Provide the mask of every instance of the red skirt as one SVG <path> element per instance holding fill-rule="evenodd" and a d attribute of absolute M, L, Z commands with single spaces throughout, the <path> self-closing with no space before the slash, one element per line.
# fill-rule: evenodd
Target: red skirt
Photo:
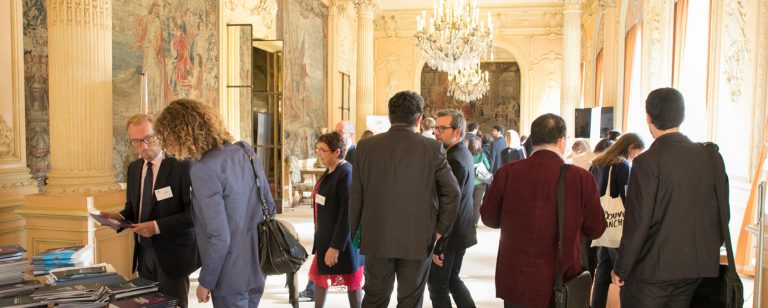
<path fill-rule="evenodd" d="M 348 291 L 355 291 L 361 289 L 363 280 L 364 266 L 360 266 L 357 272 L 349 274 L 327 275 L 322 275 L 318 273 L 317 259 L 317 255 L 315 255 L 312 262 L 309 272 L 309 279 L 315 283 L 319 287 L 326 289 L 330 287 L 339 287 Z"/>

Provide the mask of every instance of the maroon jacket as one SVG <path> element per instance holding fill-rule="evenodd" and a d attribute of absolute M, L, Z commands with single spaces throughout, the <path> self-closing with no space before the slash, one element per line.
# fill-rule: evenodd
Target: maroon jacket
<path fill-rule="evenodd" d="M 556 190 L 560 167 L 563 163 L 562 157 L 551 151 L 540 150 L 533 153 L 528 159 L 512 162 L 502 167 L 495 175 L 480 210 L 483 223 L 491 228 L 501 228 L 501 232 L 496 270 L 496 296 L 508 302 L 532 308 L 547 307 L 552 296 L 555 281 L 556 239 Z M 565 282 L 581 273 L 580 240 L 583 234 L 593 239 L 598 238 L 604 232 L 606 225 L 594 178 L 589 172 L 580 168 L 569 168 L 565 178 L 565 208 L 563 242 L 563 255 Z"/>

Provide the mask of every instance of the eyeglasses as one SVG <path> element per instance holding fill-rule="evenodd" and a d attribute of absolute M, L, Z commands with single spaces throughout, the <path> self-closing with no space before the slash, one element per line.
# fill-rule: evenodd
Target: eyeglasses
<path fill-rule="evenodd" d="M 448 126 L 438 126 L 434 127 L 441 133 L 445 133 L 443 132 L 447 129 L 456 129 L 456 128 Z"/>
<path fill-rule="evenodd" d="M 142 139 L 137 139 L 139 140 L 134 139 L 129 141 L 132 146 L 149 145 L 150 143 L 154 144 L 157 139 L 157 137 L 153 135 L 150 135 Z"/>
<path fill-rule="evenodd" d="M 328 149 L 328 150 L 320 148 L 315 148 L 315 152 L 317 153 L 326 152 L 330 152 L 333 150 Z"/>

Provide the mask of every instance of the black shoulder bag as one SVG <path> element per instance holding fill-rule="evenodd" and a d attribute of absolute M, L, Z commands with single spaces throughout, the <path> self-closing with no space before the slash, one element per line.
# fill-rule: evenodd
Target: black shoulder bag
<path fill-rule="evenodd" d="M 725 243 L 728 260 L 728 265 L 719 265 L 719 277 L 703 278 L 694 292 L 690 307 L 701 308 L 729 308 L 742 307 L 744 302 L 743 293 L 743 285 L 736 271 L 729 229 L 726 221 L 727 213 L 725 191 L 723 185 L 723 173 L 717 161 L 716 156 L 718 149 L 716 145 L 712 143 L 703 143 L 704 147 L 707 151 L 711 160 L 715 183 L 715 190 L 719 211 L 721 230 L 721 235 Z"/>
<path fill-rule="evenodd" d="M 563 284 L 563 262 L 562 258 L 563 248 L 562 239 L 563 235 L 565 192 L 565 175 L 571 164 L 565 164 L 561 166 L 557 190 L 557 202 L 558 248 L 556 278 L 556 283 L 554 289 L 555 308 L 588 308 L 592 281 L 590 272 L 586 270 L 576 277 Z"/>
<path fill-rule="evenodd" d="M 249 158 L 255 180 L 256 187 L 264 217 L 264 221 L 259 224 L 258 233 L 258 239 L 260 267 L 264 275 L 279 275 L 297 272 L 307 258 L 307 252 L 304 247 L 300 244 L 298 236 L 293 226 L 288 222 L 276 219 L 269 216 L 265 198 L 262 191 L 258 175 L 255 169 L 255 158 L 249 153 L 243 141 L 235 143 L 240 146 Z"/>

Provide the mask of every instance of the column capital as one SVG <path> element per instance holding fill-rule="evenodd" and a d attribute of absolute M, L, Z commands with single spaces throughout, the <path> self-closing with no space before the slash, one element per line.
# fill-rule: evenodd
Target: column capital
<path fill-rule="evenodd" d="M 357 10 L 359 16 L 360 15 L 367 15 L 373 17 L 373 16 L 376 11 L 380 6 L 378 0 L 354 0 L 354 4 Z"/>
<path fill-rule="evenodd" d="M 582 7 L 583 0 L 563 0 L 564 4 L 564 10 L 566 11 L 581 10 L 581 5 Z"/>
<path fill-rule="evenodd" d="M 599 4 L 601 8 L 601 9 L 605 10 L 611 8 L 615 8 L 617 4 L 616 1 L 617 0 L 599 0 Z"/>

